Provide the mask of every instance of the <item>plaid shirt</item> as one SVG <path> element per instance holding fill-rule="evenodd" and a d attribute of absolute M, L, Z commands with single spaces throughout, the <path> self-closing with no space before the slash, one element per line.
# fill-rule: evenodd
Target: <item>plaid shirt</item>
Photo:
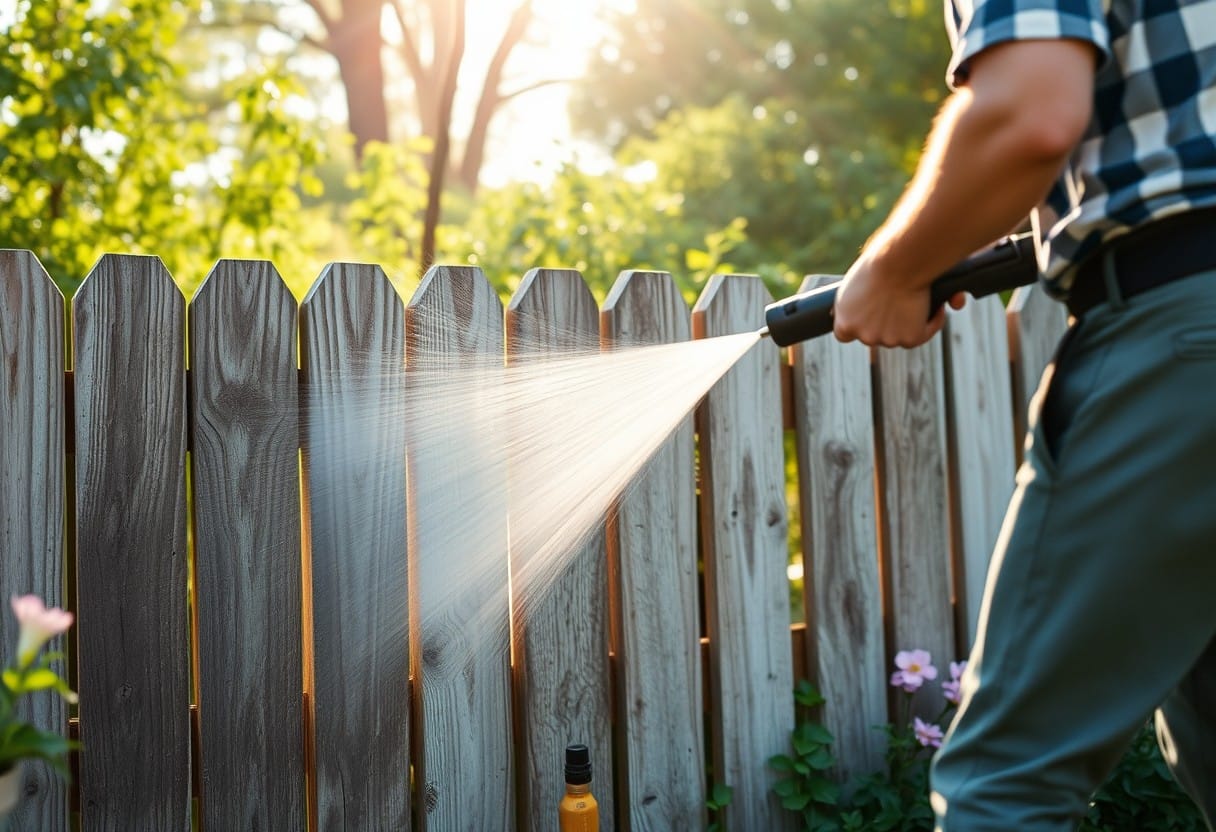
<path fill-rule="evenodd" d="M 1044 204 L 1037 209 L 1036 225 L 1046 246 L 1039 254 L 1047 289 L 1056 296 L 1066 296 L 1073 275 L 1069 266 L 1079 262 L 1102 242 L 1151 220 L 1193 208 L 1216 205 L 1216 0 L 948 0 L 947 20 L 955 47 L 948 75 L 952 87 L 966 81 L 969 60 L 985 48 L 1010 40 L 1071 38 L 1092 43 L 1099 54 L 1093 117 L 1085 135 Z"/>

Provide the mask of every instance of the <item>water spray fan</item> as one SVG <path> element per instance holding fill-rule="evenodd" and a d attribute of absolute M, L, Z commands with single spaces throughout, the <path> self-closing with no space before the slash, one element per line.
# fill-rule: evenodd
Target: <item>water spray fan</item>
<path fill-rule="evenodd" d="M 1028 233 L 1006 237 L 994 246 L 961 262 L 936 278 L 931 287 L 931 315 L 954 295 L 963 292 L 979 298 L 1033 283 L 1037 278 L 1038 271 L 1032 235 Z M 823 335 L 833 330 L 833 310 L 837 286 L 830 284 L 777 301 L 766 307 L 765 318 L 766 326 L 759 332 L 780 346 L 787 346 Z"/>

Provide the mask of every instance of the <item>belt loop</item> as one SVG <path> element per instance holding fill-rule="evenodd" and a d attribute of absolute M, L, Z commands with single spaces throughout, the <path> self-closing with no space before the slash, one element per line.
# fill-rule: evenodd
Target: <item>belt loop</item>
<path fill-rule="evenodd" d="M 1115 246 L 1106 246 L 1102 253 L 1102 272 L 1103 280 L 1106 290 L 1107 299 L 1112 309 L 1122 309 L 1126 305 L 1119 282 L 1115 260 Z"/>

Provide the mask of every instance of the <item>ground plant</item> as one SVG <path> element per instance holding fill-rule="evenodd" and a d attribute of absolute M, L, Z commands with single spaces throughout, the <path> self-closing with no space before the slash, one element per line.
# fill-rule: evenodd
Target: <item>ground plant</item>
<path fill-rule="evenodd" d="M 825 700 L 809 681 L 800 681 L 794 693 L 800 719 L 792 733 L 790 752 L 772 757 L 769 765 L 780 775 L 773 789 L 786 809 L 798 815 L 806 832 L 932 832 L 934 819 L 929 800 L 928 773 L 933 752 L 940 746 L 959 699 L 959 687 L 966 662 L 950 663 L 949 678 L 940 683 L 945 706 L 935 719 L 928 721 L 912 714 L 913 695 L 927 683 L 936 680 L 939 674 L 926 650 L 899 651 L 890 684 L 899 691 L 896 720 L 875 728 L 884 732 L 887 742 L 884 768 L 842 785 L 832 776 L 836 766 L 832 735 L 815 717 Z M 1121 761 L 1093 797 L 1078 832 L 1202 832 L 1206 827 L 1198 810 L 1174 780 L 1159 751 L 1151 721 L 1136 736 Z"/>

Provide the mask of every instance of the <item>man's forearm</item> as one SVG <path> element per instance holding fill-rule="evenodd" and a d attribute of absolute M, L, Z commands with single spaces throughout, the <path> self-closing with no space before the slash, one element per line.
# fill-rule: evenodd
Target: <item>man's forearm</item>
<path fill-rule="evenodd" d="M 1074 77 L 1063 93 L 1027 81 L 1027 62 L 1062 56 L 1066 73 L 1092 72 L 1092 55 L 1075 42 L 1033 42 L 1002 51 L 974 72 L 972 84 L 951 96 L 938 115 L 913 180 L 889 218 L 867 244 L 865 253 L 876 269 L 915 286 L 927 286 L 933 277 L 1015 227 L 1045 196 L 1071 152 L 1087 119 L 1092 79 Z M 1050 66 L 1038 66 L 1037 75 L 1050 74 Z"/>

